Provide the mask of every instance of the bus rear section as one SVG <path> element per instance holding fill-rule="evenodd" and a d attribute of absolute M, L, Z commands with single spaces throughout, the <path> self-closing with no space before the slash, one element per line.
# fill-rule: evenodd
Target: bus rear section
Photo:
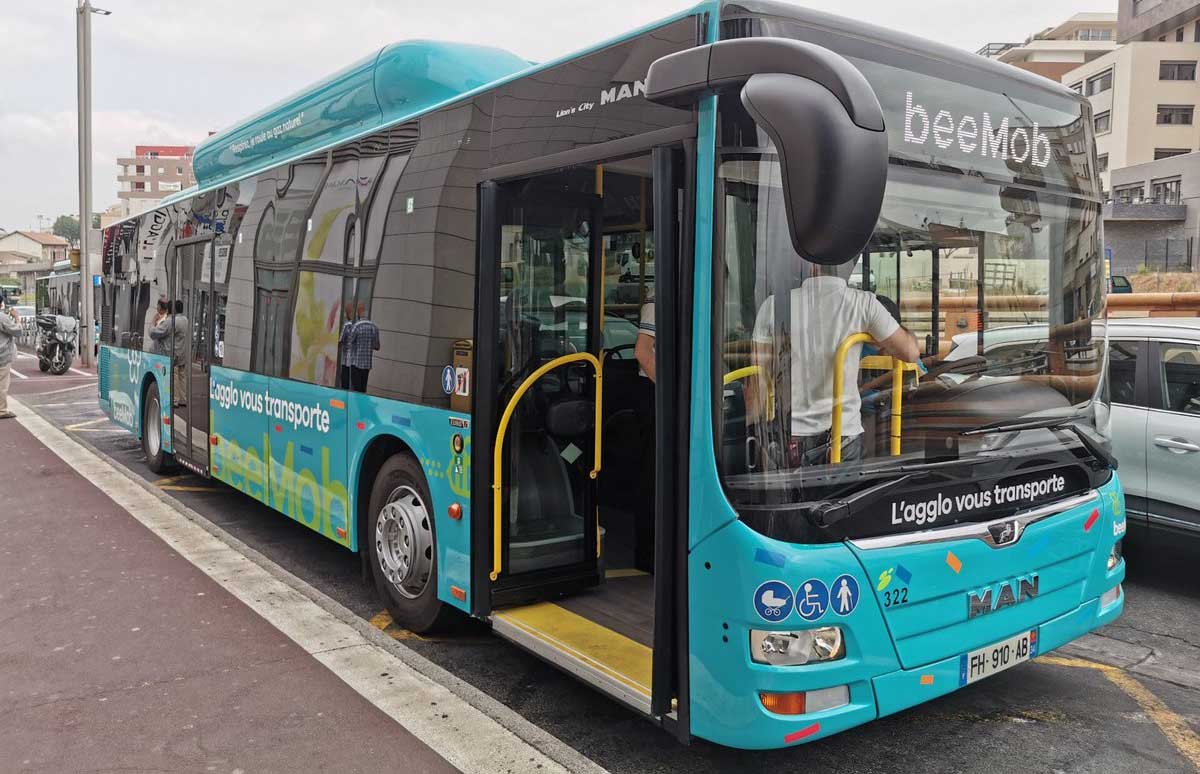
<path fill-rule="evenodd" d="M 689 579 L 692 733 L 724 744 L 764 749 L 811 741 L 964 687 L 1052 650 L 1118 617 L 1122 609 L 1124 507 L 1109 445 L 1100 206 L 1088 106 L 1064 89 L 953 53 L 916 57 L 907 38 L 876 46 L 879 30 L 838 27 L 826 18 L 764 3 L 724 11 L 722 38 L 796 40 L 841 52 L 868 81 L 883 110 L 889 163 L 879 216 L 863 249 L 841 258 L 799 252 L 794 232 L 796 176 L 787 159 L 796 150 L 767 130 L 744 91 L 717 96 L 713 298 L 696 328 L 711 331 L 712 371 L 697 378 L 714 408 L 712 435 L 693 431 Z M 914 337 L 920 356 L 905 362 L 878 340 L 900 330 Z M 1017 326 L 1030 331 L 1016 347 L 989 346 L 995 330 Z M 971 356 L 945 360 L 954 335 L 974 334 Z M 694 460 L 716 455 L 716 473 L 710 481 Z"/>

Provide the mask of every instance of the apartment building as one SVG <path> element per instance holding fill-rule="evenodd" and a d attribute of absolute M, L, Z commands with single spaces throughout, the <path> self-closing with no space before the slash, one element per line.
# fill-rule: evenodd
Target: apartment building
<path fill-rule="evenodd" d="M 1112 170 L 1112 199 L 1104 207 L 1105 241 L 1113 260 L 1114 272 L 1132 273 L 1144 264 L 1151 270 L 1172 271 L 1194 271 L 1197 267 L 1197 249 L 1200 245 L 1200 151 Z"/>
<path fill-rule="evenodd" d="M 988 43 L 976 53 L 1058 81 L 1063 74 L 1116 48 L 1118 14 L 1093 12 L 1076 14 L 1060 24 L 1029 36 L 1023 43 Z"/>
<path fill-rule="evenodd" d="M 1196 78 L 1197 64 L 1200 60 L 1200 42 L 1153 42 L 1128 43 L 1062 75 L 1062 82 L 1088 98 L 1092 105 L 1094 129 L 1104 190 L 1111 191 L 1109 170 L 1184 154 L 1200 149 L 1200 138 L 1195 121 L 1196 106 L 1200 99 L 1200 90 Z"/>
<path fill-rule="evenodd" d="M 124 211 L 123 216 L 140 214 L 150 209 L 163 197 L 189 187 L 195 183 L 192 168 L 193 146 L 136 145 L 132 156 L 118 158 L 118 196 Z"/>
<path fill-rule="evenodd" d="M 1200 4 L 1194 0 L 1118 0 L 1118 23 L 1117 38 L 1120 43 L 1139 42 L 1200 42 Z"/>

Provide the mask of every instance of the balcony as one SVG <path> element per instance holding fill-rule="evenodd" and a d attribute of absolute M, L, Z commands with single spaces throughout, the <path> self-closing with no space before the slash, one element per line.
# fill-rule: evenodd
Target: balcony
<path fill-rule="evenodd" d="M 1187 205 L 1173 201 L 1169 203 L 1157 201 L 1153 199 L 1141 199 L 1128 202 L 1117 200 L 1112 200 L 1105 203 L 1103 209 L 1103 217 L 1105 221 L 1182 221 L 1186 219 L 1187 213 Z"/>

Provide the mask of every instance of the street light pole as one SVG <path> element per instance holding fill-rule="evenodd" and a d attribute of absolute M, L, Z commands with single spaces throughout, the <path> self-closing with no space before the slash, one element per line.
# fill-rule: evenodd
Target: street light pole
<path fill-rule="evenodd" d="M 89 250 L 91 215 L 92 143 L 91 120 L 91 14 L 96 13 L 108 16 L 110 12 L 93 7 L 89 0 L 79 0 L 77 11 L 77 78 L 80 221 L 80 287 L 81 321 L 79 335 L 80 362 L 86 367 L 93 365 L 94 293 L 92 286 L 92 269 Z"/>

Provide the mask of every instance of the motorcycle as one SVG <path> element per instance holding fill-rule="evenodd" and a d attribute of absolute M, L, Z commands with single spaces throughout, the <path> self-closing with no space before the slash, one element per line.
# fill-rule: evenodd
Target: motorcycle
<path fill-rule="evenodd" d="M 38 358 L 40 371 L 57 375 L 61 375 L 67 372 L 72 364 L 75 353 L 78 334 L 78 323 L 73 317 L 51 314 L 39 314 L 36 319 L 38 338 L 35 352 Z"/>

